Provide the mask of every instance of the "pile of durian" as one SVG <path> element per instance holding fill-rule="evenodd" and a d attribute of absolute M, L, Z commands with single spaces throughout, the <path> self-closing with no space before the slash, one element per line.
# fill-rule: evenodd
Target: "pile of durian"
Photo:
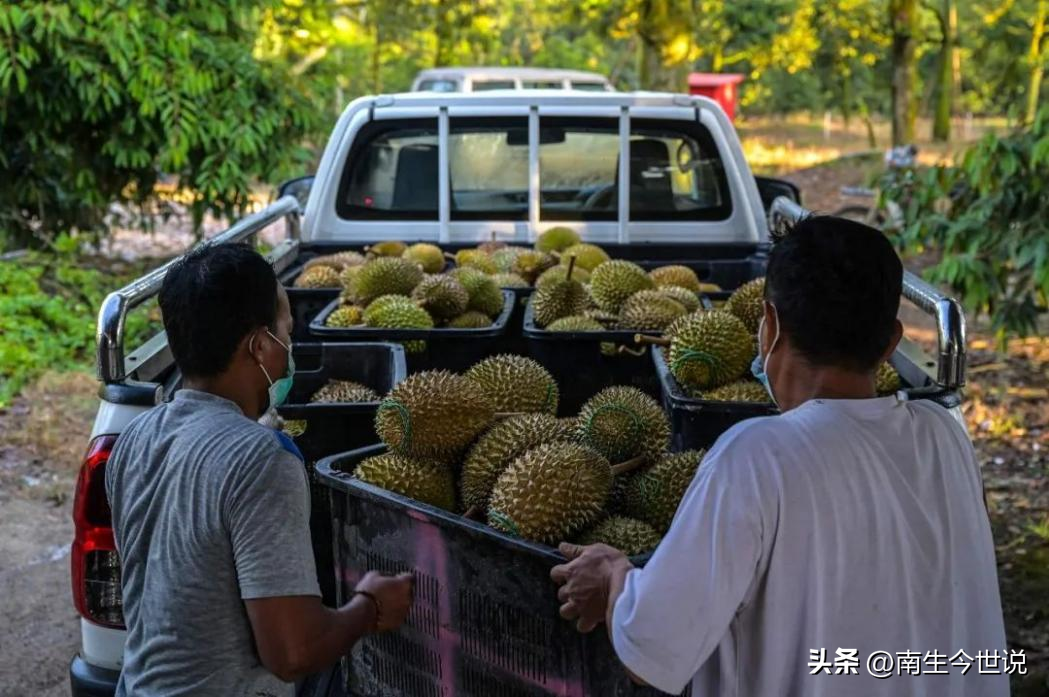
<path fill-rule="evenodd" d="M 361 461 L 352 473 L 356 479 L 485 523 L 506 534 L 550 546 L 564 540 L 608 543 L 630 555 L 653 550 L 667 529 L 677 507 L 702 458 L 702 451 L 669 454 L 670 426 L 660 404 L 636 388 L 623 386 L 608 387 L 591 398 L 574 418 L 557 418 L 559 388 L 549 372 L 533 359 L 503 353 L 483 360 L 461 374 L 444 371 L 419 372 L 399 384 L 382 400 L 376 416 L 376 431 L 388 451 Z"/>
<path fill-rule="evenodd" d="M 636 336 L 638 342 L 662 345 L 663 355 L 674 378 L 689 396 L 700 399 L 718 401 L 771 403 L 768 393 L 751 375 L 750 367 L 758 351 L 757 333 L 763 314 L 764 278 L 758 278 L 740 286 L 720 309 L 701 310 L 680 316 L 667 326 L 662 338 Z M 889 363 L 883 363 L 877 372 L 876 387 L 879 394 L 890 394 L 901 388 L 900 376 Z"/>
<path fill-rule="evenodd" d="M 349 251 L 313 258 L 296 280 L 296 287 L 340 287 L 340 306 L 328 315 L 324 323 L 330 327 L 348 327 L 361 326 L 394 329 L 469 328 L 486 328 L 503 312 L 504 298 L 498 282 L 485 273 L 471 267 L 457 267 L 444 274 L 446 262 L 443 252 L 434 244 L 420 243 L 409 246 L 401 242 L 383 242 L 367 249 L 365 254 Z M 402 341 L 408 353 L 417 353 L 426 350 L 425 340 Z"/>

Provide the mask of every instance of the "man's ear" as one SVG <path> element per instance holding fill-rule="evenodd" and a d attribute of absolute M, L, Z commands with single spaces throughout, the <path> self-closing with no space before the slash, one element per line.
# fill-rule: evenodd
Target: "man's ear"
<path fill-rule="evenodd" d="M 252 361 L 256 363 L 262 363 L 262 358 L 259 333 L 259 329 L 254 329 L 243 337 L 239 345 L 238 350 L 243 352 Z"/>
<path fill-rule="evenodd" d="M 889 343 L 886 350 L 881 357 L 881 362 L 887 361 L 893 354 L 903 336 L 904 328 L 902 323 L 898 318 L 894 322 L 893 330 L 891 334 Z"/>

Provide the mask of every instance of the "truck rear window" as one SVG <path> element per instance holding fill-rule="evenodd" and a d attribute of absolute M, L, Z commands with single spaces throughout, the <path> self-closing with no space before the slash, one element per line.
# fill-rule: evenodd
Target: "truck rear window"
<path fill-rule="evenodd" d="M 630 220 L 639 221 L 723 220 L 732 212 L 724 168 L 709 132 L 697 122 L 633 119 L 631 123 L 629 166 Z M 362 129 L 346 161 L 336 210 L 343 219 L 437 220 L 439 207 L 439 138 L 436 118 L 373 122 Z M 539 208 L 542 221 L 617 220 L 619 204 L 619 129 L 616 119 L 574 118 L 541 118 L 539 145 Z M 451 118 L 448 141 L 450 212 L 451 220 L 528 220 L 529 185 L 528 119 L 522 118 Z"/>

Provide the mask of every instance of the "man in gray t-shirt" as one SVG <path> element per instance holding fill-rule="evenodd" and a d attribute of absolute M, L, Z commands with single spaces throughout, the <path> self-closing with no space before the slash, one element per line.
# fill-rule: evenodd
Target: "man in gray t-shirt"
<path fill-rule="evenodd" d="M 410 603 L 411 578 L 367 574 L 349 603 L 336 611 L 321 605 L 310 539 L 308 485 L 300 453 L 288 437 L 256 422 L 259 417 L 286 397 L 294 370 L 290 355 L 291 318 L 287 297 L 269 265 L 255 251 L 240 245 L 208 248 L 190 254 L 169 271 L 159 298 L 169 343 L 185 382 L 173 399 L 136 418 L 121 435 L 107 467 L 106 486 L 122 568 L 122 589 L 128 636 L 117 695 L 209 695 L 262 697 L 293 694 L 291 681 L 332 664 L 366 633 L 397 628 L 404 620 Z"/>

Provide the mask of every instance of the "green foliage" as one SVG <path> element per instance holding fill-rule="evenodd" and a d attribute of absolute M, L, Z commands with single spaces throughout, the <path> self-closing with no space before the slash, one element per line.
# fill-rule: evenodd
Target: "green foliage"
<path fill-rule="evenodd" d="M 313 118 L 303 87 L 290 79 L 283 65 L 259 61 L 252 55 L 259 10 L 271 4 L 268 0 L 211 2 L 154 3 L 143 0 L 26 1 L 0 4 L 0 181 L 0 246 L 38 245 L 70 230 L 100 233 L 109 203 L 145 204 L 162 177 L 172 177 L 191 194 L 190 207 L 198 227 L 206 211 L 227 217 L 243 211 L 251 185 L 258 180 L 273 181 L 282 173 L 298 169 L 305 155 L 299 145 Z"/>
<path fill-rule="evenodd" d="M 903 204 L 906 226 L 900 235 L 901 245 L 919 252 L 927 247 L 939 251 L 941 260 L 927 272 L 930 280 L 953 286 L 970 310 L 988 313 L 1000 342 L 1011 334 L 1025 335 L 1034 332 L 1038 313 L 1044 312 L 1049 304 L 1049 107 L 1043 108 L 1032 127 L 1004 137 L 988 136 L 967 152 L 957 166 L 933 168 L 885 193 Z"/>
<path fill-rule="evenodd" d="M 0 406 L 5 405 L 29 381 L 46 371 L 89 368 L 93 362 L 95 342 L 95 316 L 105 295 L 131 279 L 129 273 L 114 274 L 80 265 L 73 256 L 32 254 L 14 261 L 0 262 Z M 128 316 L 126 328 L 127 345 L 136 345 L 160 328 L 156 316 L 137 311 Z"/>

